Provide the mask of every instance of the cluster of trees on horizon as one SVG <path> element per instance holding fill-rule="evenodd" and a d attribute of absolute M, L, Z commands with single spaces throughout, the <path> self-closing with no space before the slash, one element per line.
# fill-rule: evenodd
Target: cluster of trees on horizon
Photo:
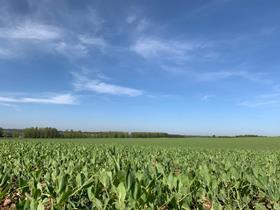
<path fill-rule="evenodd" d="M 170 134 L 162 132 L 129 132 L 113 131 L 91 132 L 76 131 L 72 130 L 59 131 L 58 129 L 49 127 L 42 128 L 36 127 L 27 128 L 23 129 L 4 129 L 0 127 L 0 137 L 9 138 L 165 138 L 172 138 L 195 137 L 222 138 L 245 137 L 261 137 L 257 135 L 248 135 L 226 136 L 218 136 L 214 135 L 210 136 L 190 135 L 186 135 Z"/>
<path fill-rule="evenodd" d="M 129 132 L 113 131 L 91 132 L 76 131 L 72 130 L 59 131 L 58 129 L 49 127 L 42 128 L 36 127 L 30 127 L 32 128 L 18 129 L 4 129 L 0 128 L 0 137 L 11 138 L 158 138 L 167 137 L 165 138 L 171 137 L 176 138 L 185 137 L 184 135 L 170 134 L 162 132 Z"/>

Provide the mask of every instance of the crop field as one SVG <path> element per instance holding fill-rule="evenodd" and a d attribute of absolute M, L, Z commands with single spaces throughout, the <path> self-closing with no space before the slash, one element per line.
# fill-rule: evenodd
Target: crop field
<path fill-rule="evenodd" d="M 29 209 L 33 210 L 50 209 L 197 209 L 214 209 L 280 209 L 280 138 L 201 138 L 172 139 L 79 139 L 73 140 L 63 139 L 41 140 L 0 140 L 0 209 Z"/>

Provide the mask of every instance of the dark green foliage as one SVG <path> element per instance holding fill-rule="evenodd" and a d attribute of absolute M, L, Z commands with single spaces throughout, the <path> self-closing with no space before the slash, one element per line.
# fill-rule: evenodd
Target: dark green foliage
<path fill-rule="evenodd" d="M 126 138 L 130 137 L 129 133 L 127 132 L 118 132 L 112 131 L 109 131 L 105 132 L 87 132 L 88 137 L 97 138 Z"/>
<path fill-rule="evenodd" d="M 20 131 L 16 130 L 15 129 L 12 133 L 12 137 L 15 138 L 19 138 L 23 135 L 22 134 Z"/>
<path fill-rule="evenodd" d="M 23 130 L 23 134 L 24 138 L 156 138 L 171 137 L 175 138 L 180 137 L 185 137 L 181 135 L 171 135 L 167 133 L 153 132 L 131 132 L 133 133 L 116 131 L 96 132 L 86 132 L 70 130 L 62 131 L 59 132 L 56 128 L 43 128 L 34 127 L 30 128 L 27 128 Z M 16 134 L 15 137 L 20 135 L 21 134 Z"/>
<path fill-rule="evenodd" d="M 19 138 L 23 137 L 23 130 L 21 129 L 2 129 L 2 132 L 0 131 L 0 137 L 9 138 Z M 2 136 L 1 134 L 2 133 Z"/>
<path fill-rule="evenodd" d="M 25 138 L 58 138 L 62 136 L 56 128 L 51 128 L 47 127 L 45 128 L 31 127 L 33 128 L 28 128 L 24 129 L 23 133 Z"/>
<path fill-rule="evenodd" d="M 32 127 L 33 128 L 19 129 L 0 129 L 0 137 L 11 138 L 50 138 L 200 138 L 205 137 L 210 138 L 208 137 L 217 138 L 237 138 L 242 137 L 246 138 L 251 137 L 259 137 L 261 136 L 253 135 L 227 136 L 215 136 L 217 135 L 209 136 L 200 136 L 188 135 L 170 134 L 162 132 L 133 132 L 129 133 L 129 132 L 114 131 L 92 132 L 76 131 L 74 130 L 58 131 L 58 129 L 48 127 L 44 128 Z"/>
<path fill-rule="evenodd" d="M 67 130 L 63 132 L 62 135 L 64 138 L 86 138 L 87 136 L 86 134 L 81 131 L 75 131 L 71 130 L 69 131 Z"/>
<path fill-rule="evenodd" d="M 132 132 L 131 135 L 132 138 L 156 138 L 167 137 L 170 135 L 167 133 L 151 132 Z"/>

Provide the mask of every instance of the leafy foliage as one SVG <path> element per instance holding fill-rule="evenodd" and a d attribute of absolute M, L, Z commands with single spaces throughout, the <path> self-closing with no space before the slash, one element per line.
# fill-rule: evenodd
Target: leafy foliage
<path fill-rule="evenodd" d="M 159 132 L 133 132 L 129 133 L 129 132 L 116 131 L 94 132 L 90 132 L 70 130 L 60 131 L 58 129 L 49 127 L 42 128 L 36 127 L 30 127 L 32 128 L 18 129 L 6 129 L 4 130 L 0 128 L 0 137 L 11 138 L 69 138 L 124 138 L 161 138 L 165 137 L 180 138 L 185 137 L 182 135 L 177 135 Z"/>
<path fill-rule="evenodd" d="M 134 146 L 85 143 L 45 141 L 41 142 L 17 141 L 1 141 L 0 146 L 0 206 L 21 209 L 155 209 L 280 209 L 280 152 L 234 150 L 209 150 L 191 149 L 179 147 Z"/>
<path fill-rule="evenodd" d="M 3 133 L 3 129 L 4 128 L 0 127 L 0 137 L 3 137 L 4 131 Z"/>
<path fill-rule="evenodd" d="M 51 128 L 47 127 L 45 128 L 31 127 L 33 128 L 28 128 L 24 129 L 23 133 L 25 138 L 57 138 L 62 136 L 56 128 Z"/>

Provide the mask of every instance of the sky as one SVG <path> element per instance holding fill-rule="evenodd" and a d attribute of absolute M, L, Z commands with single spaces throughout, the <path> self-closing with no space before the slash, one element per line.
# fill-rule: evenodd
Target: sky
<path fill-rule="evenodd" d="M 0 127 L 9 128 L 22 128 L 34 126 L 44 127 L 49 126 L 61 129 L 76 129 L 91 131 L 109 130 L 120 131 L 158 131 L 183 134 L 218 135 L 252 134 L 269 135 L 280 135 L 280 40 L 280 1 L 276 0 L 267 1 L 261 0 L 248 1 L 240 0 L 150 0 L 132 1 L 84 0 L 80 1 L 70 0 L 0 0 Z"/>

